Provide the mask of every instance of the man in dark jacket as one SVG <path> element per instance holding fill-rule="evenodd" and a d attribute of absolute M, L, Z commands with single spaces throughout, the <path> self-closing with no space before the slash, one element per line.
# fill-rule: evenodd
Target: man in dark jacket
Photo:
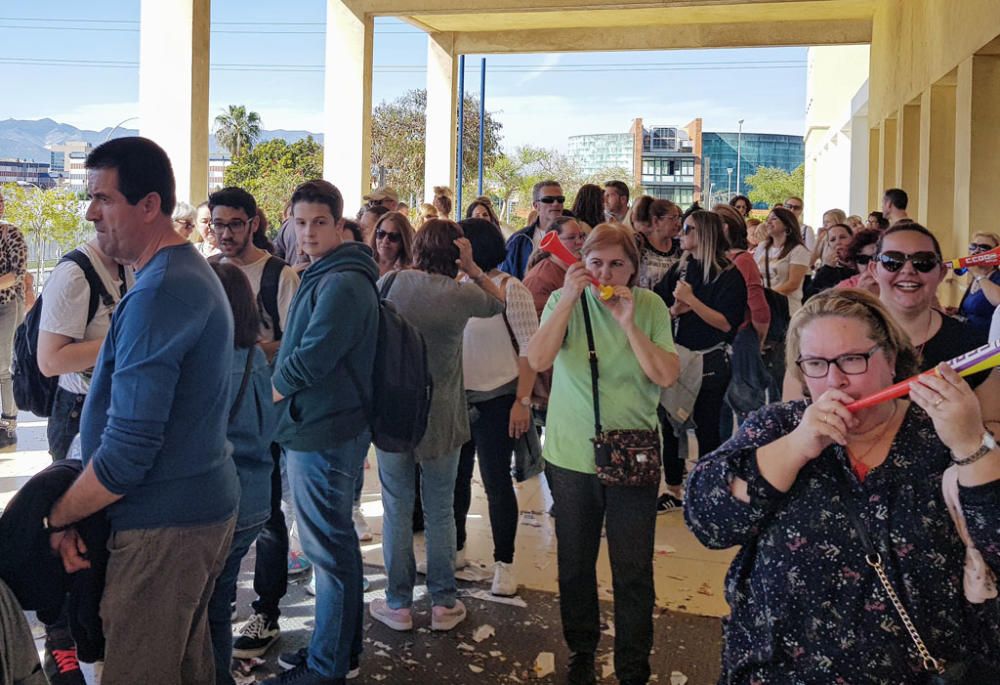
<path fill-rule="evenodd" d="M 378 327 L 378 297 L 373 284 L 379 273 L 368 246 L 345 239 L 342 196 L 337 188 L 323 180 L 301 184 L 291 198 L 298 246 L 311 259 L 292 304 L 273 376 L 274 399 L 282 403 L 276 440 L 286 449 L 287 467 L 304 552 L 313 563 L 317 589 L 315 627 L 306 661 L 265 683 L 307 685 L 340 685 L 356 666 L 361 651 L 363 610 L 362 559 L 352 517 L 354 487 L 371 439 L 363 398 L 370 397 Z M 363 388 L 352 382 L 352 374 L 362 381 Z"/>
<path fill-rule="evenodd" d="M 532 191 L 533 207 L 537 212 L 538 218 L 535 222 L 513 234 L 506 243 L 506 258 L 500 266 L 501 270 L 523 281 L 530 255 L 538 249 L 542 238 L 554 220 L 563 215 L 565 199 L 559 182 L 554 180 L 545 180 L 535 184 Z"/>

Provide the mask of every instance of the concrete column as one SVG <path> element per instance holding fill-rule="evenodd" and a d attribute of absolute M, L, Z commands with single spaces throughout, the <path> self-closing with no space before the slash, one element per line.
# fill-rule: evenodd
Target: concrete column
<path fill-rule="evenodd" d="M 457 56 L 454 51 L 454 33 L 435 33 L 428 36 L 427 65 L 427 102 L 426 113 L 424 197 L 427 203 L 433 200 L 433 185 L 447 185 L 455 189 L 456 163 L 458 94 L 457 89 Z M 456 207 L 454 213 L 459 216 L 462 208 Z"/>
<path fill-rule="evenodd" d="M 851 118 L 850 137 L 850 192 L 848 209 L 849 213 L 867 217 L 867 212 L 871 209 L 868 205 L 870 152 L 869 148 L 870 138 L 868 126 L 868 119 L 866 115 L 856 115 Z"/>
<path fill-rule="evenodd" d="M 868 213 L 874 210 L 879 210 L 881 198 L 880 163 L 881 145 L 880 141 L 881 131 L 879 127 L 869 128 L 868 161 L 867 174 L 868 178 L 867 195 L 867 207 L 863 216 L 867 219 Z"/>
<path fill-rule="evenodd" d="M 886 189 L 897 186 L 896 150 L 897 142 L 897 118 L 887 118 L 881 123 L 880 138 L 879 175 L 880 182 L 877 195 L 878 201 L 877 207 L 881 209 L 881 199 Z"/>
<path fill-rule="evenodd" d="M 208 186 L 209 87 L 210 0 L 141 0 L 140 23 L 139 120 L 140 135 L 152 139 L 169 154 L 175 176 L 178 199 L 197 204 L 206 199 Z"/>
<path fill-rule="evenodd" d="M 907 211 L 911 216 L 915 216 L 919 211 L 921 200 L 918 187 L 919 179 L 920 121 L 921 117 L 919 104 L 910 103 L 902 107 L 899 112 L 898 125 L 898 138 L 896 154 L 897 185 L 908 193 L 909 199 Z"/>
<path fill-rule="evenodd" d="M 341 0 L 327 0 L 327 15 L 324 86 L 324 178 L 338 187 L 344 197 L 346 212 L 351 213 L 360 205 L 363 195 L 371 189 L 371 142 L 373 26 L 373 18 L 356 14 Z"/>
<path fill-rule="evenodd" d="M 955 153 L 956 89 L 954 85 L 941 85 L 935 84 L 923 93 L 921 99 L 921 108 L 918 193 L 921 200 L 916 215 L 917 221 L 943 237 L 952 233 L 955 193 Z"/>
<path fill-rule="evenodd" d="M 1000 182 L 1000 128 L 996 125 L 1000 117 L 1000 56 L 973 55 L 958 65 L 956 100 L 956 120 L 954 225 L 950 251 L 956 254 L 966 254 L 966 241 L 975 230 L 996 230 L 996 195 Z"/>

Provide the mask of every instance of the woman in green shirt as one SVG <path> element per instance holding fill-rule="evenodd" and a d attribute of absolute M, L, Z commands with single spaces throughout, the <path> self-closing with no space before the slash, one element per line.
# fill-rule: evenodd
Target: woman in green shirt
<path fill-rule="evenodd" d="M 650 291 L 635 287 L 640 256 L 631 230 L 621 225 L 603 224 L 595 228 L 582 247 L 583 262 L 569 266 L 563 288 L 551 294 L 542 316 L 542 324 L 528 346 L 528 361 L 537 372 L 555 366 L 544 448 L 549 483 L 555 500 L 560 606 L 564 635 L 571 652 L 569 683 L 596 683 L 594 656 L 600 636 L 596 569 L 602 526 L 606 527 L 615 598 L 615 670 L 622 684 L 647 683 L 650 673 L 648 658 L 652 643 L 652 611 L 655 598 L 652 565 L 657 487 L 606 487 L 597 480 L 593 445 L 594 421 L 591 374 L 581 298 L 586 298 L 599 362 L 601 419 L 604 429 L 658 429 L 657 407 L 661 389 L 676 381 L 680 365 L 671 338 L 669 314 L 663 301 Z M 614 296 L 605 302 L 589 278 L 614 287 Z"/>

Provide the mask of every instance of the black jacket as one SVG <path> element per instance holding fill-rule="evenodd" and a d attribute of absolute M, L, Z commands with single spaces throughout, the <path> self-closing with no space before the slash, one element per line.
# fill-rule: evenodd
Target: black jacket
<path fill-rule="evenodd" d="M 104 513 L 100 512 L 77 523 L 76 527 L 87 547 L 91 568 L 74 574 L 66 573 L 60 557 L 52 552 L 42 521 L 57 500 L 66 492 L 82 471 L 82 463 L 76 460 L 65 459 L 53 463 L 30 479 L 18 492 L 0 516 L 0 576 L 13 592 L 23 609 L 36 611 L 41 622 L 52 623 L 58 618 L 68 593 L 70 624 L 81 662 L 94 662 L 103 656 L 104 642 L 99 612 L 108 558 L 107 545 L 110 528 Z"/>

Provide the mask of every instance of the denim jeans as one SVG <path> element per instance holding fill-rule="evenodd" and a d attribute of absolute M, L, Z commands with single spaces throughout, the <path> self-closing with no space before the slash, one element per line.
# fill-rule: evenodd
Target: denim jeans
<path fill-rule="evenodd" d="M 371 439 L 369 431 L 322 451 L 310 452 L 286 450 L 288 476 L 293 496 L 303 550 L 312 563 L 316 584 L 315 625 L 309 648 L 308 667 L 323 677 L 340 678 L 348 673 L 351 655 L 360 655 L 362 650 L 363 592 L 363 566 L 360 548 L 353 524 L 352 511 L 356 481 Z"/>
<path fill-rule="evenodd" d="M 416 570 L 413 548 L 413 509 L 416 492 L 415 459 L 413 453 L 390 453 L 376 449 L 383 496 L 383 549 L 387 578 L 386 600 L 392 609 L 412 607 Z M 456 585 L 454 575 L 454 561 L 456 545 L 453 499 L 459 456 L 458 450 L 449 454 L 420 462 L 420 487 L 423 506 L 428 567 L 427 584 L 433 606 L 454 607 L 456 600 Z"/>
<path fill-rule="evenodd" d="M 73 439 L 79 432 L 80 418 L 86 395 L 72 393 L 60 387 L 56 391 L 51 415 L 47 422 L 47 436 L 50 455 L 53 461 L 64 459 L 68 454 Z"/>
<path fill-rule="evenodd" d="M 290 500 L 287 485 L 287 478 L 283 476 L 283 457 L 280 445 L 272 442 L 271 451 L 274 463 L 271 481 L 271 514 L 261 530 L 257 540 L 253 586 L 257 598 L 252 604 L 253 611 L 275 619 L 280 616 L 279 602 L 287 592 L 288 571 L 289 533 L 282 505 L 284 500 Z"/>
<path fill-rule="evenodd" d="M 215 662 L 215 685 L 236 685 L 230 670 L 233 640 L 232 635 L 231 604 L 236 599 L 236 588 L 242 560 L 265 524 L 260 524 L 234 532 L 230 549 L 222 570 L 216 581 L 214 590 L 209 600 L 208 611 L 209 626 Z"/>
<path fill-rule="evenodd" d="M 653 552 L 656 518 L 657 486 L 641 487 L 604 487 L 595 475 L 563 469 L 550 463 L 545 469 L 558 514 L 556 520 L 558 576 L 560 611 L 566 643 L 572 652 L 595 653 L 600 639 L 600 613 L 597 588 L 596 565 L 600 544 L 602 523 L 605 524 L 613 585 L 615 633 L 614 660 L 616 674 L 621 682 L 647 682 L 650 674 L 649 659 L 653 637 L 652 613 L 655 599 L 653 576 Z"/>
<path fill-rule="evenodd" d="M 462 447 L 457 478 L 455 484 L 454 514 L 456 523 L 456 541 L 458 549 L 464 549 L 466 538 L 466 518 L 470 507 L 472 488 L 471 484 L 476 457 L 478 453 L 480 471 L 488 501 L 489 516 L 494 547 L 494 561 L 513 563 L 518 516 L 518 507 L 511 476 L 511 462 L 515 440 L 509 436 L 509 415 L 515 399 L 514 395 L 503 395 L 486 401 L 473 403 L 479 415 L 471 424 L 472 439 Z"/>
<path fill-rule="evenodd" d="M 16 329 L 20 323 L 23 306 L 22 302 L 16 298 L 7 303 L 0 304 L 0 408 L 4 417 L 15 418 L 19 412 L 14 399 L 11 372 L 14 336 Z"/>

